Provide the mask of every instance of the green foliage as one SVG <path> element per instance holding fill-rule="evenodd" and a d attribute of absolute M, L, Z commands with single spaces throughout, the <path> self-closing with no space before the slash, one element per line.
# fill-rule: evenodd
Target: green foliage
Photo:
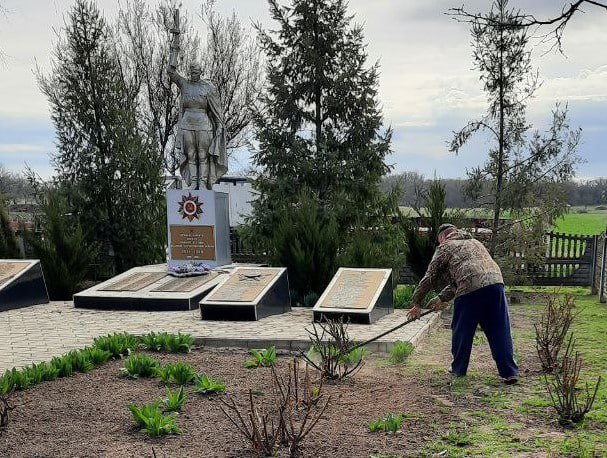
<path fill-rule="evenodd" d="M 27 243 L 32 247 L 35 257 L 40 259 L 44 274 L 50 300 L 71 300 L 74 293 L 78 292 L 81 283 L 85 278 L 89 266 L 96 257 L 97 250 L 96 245 L 87 243 L 83 232 L 78 222 L 71 213 L 66 199 L 61 190 L 48 188 L 41 198 L 41 206 L 43 213 L 42 232 L 41 237 L 34 233 L 26 232 Z"/>
<path fill-rule="evenodd" d="M 258 349 L 260 350 L 252 349 L 250 350 L 250 354 L 255 358 L 251 360 L 247 360 L 244 364 L 245 368 L 267 367 L 271 367 L 276 363 L 277 359 L 276 348 L 273 346 L 267 349 Z"/>
<path fill-rule="evenodd" d="M 88 372 L 94 368 L 93 363 L 88 359 L 88 355 L 83 351 L 79 350 L 75 350 L 70 352 L 63 357 L 69 359 L 74 372 Z"/>
<path fill-rule="evenodd" d="M 429 229 L 427 233 L 420 233 L 419 228 L 409 220 L 405 223 L 405 234 L 408 250 L 407 263 L 411 268 L 414 274 L 419 278 L 423 277 L 431 260 L 438 243 L 437 239 L 439 226 L 447 220 L 445 199 L 446 197 L 444 183 L 436 179 L 431 182 L 428 190 L 421 191 L 421 197 L 425 208 L 423 210 L 418 210 L 418 213 L 428 215 L 426 224 Z"/>
<path fill-rule="evenodd" d="M 324 212 L 315 195 L 310 192 L 304 192 L 299 196 L 297 204 L 286 206 L 282 211 L 273 235 L 273 255 L 272 260 L 273 264 L 286 267 L 289 273 L 289 281 L 291 289 L 295 292 L 295 300 L 298 301 L 309 293 L 321 294 L 335 272 L 336 268 L 335 264 L 338 246 L 338 228 L 334 218 L 331 214 Z"/>
<path fill-rule="evenodd" d="M 154 374 L 155 376 L 156 377 L 160 379 L 162 383 L 167 384 L 171 383 L 171 377 L 173 369 L 173 365 L 170 363 L 165 363 L 167 364 L 163 367 L 157 367 Z"/>
<path fill-rule="evenodd" d="M 154 376 L 158 367 L 161 364 L 155 359 L 143 354 L 133 354 L 125 360 L 124 366 L 121 370 L 124 374 L 132 378 L 148 378 Z"/>
<path fill-rule="evenodd" d="M 183 386 L 180 386 L 176 392 L 171 391 L 170 388 L 166 387 L 167 398 L 163 401 L 164 405 L 164 412 L 176 412 L 180 411 L 182 407 L 186 400 L 186 394 Z"/>
<path fill-rule="evenodd" d="M 138 339 L 133 335 L 126 333 L 115 333 L 105 336 L 96 338 L 94 341 L 94 347 L 109 352 L 113 358 L 117 358 L 128 355 L 138 347 Z"/>
<path fill-rule="evenodd" d="M 10 222 L 6 211 L 1 200 L 0 202 L 0 259 L 17 259 L 21 258 L 21 255 L 15 235 L 10 225 Z"/>
<path fill-rule="evenodd" d="M 449 430 L 447 434 L 443 436 L 443 440 L 449 444 L 460 447 L 461 447 L 473 444 L 470 438 L 467 434 L 454 430 Z"/>
<path fill-rule="evenodd" d="M 112 356 L 110 352 L 99 348 L 93 347 L 88 347 L 81 351 L 86 355 L 86 357 L 93 365 L 93 366 L 97 367 L 102 365 L 109 360 Z"/>
<path fill-rule="evenodd" d="M 364 347 L 360 347 L 345 354 L 341 356 L 341 360 L 343 364 L 353 367 L 358 365 L 358 364 L 362 363 L 363 359 L 369 356 L 370 352 Z"/>
<path fill-rule="evenodd" d="M 120 272 L 134 266 L 154 263 L 165 259 L 166 217 L 163 176 L 163 155 L 140 128 L 136 97 L 140 82 L 121 64 L 113 30 L 104 19 L 95 2 L 87 0 L 76 0 L 65 18 L 64 27 L 58 32 L 49 75 L 43 75 L 40 69 L 37 75 L 40 88 L 49 101 L 52 120 L 55 128 L 57 151 L 53 158 L 57 181 L 65 184 L 72 212 L 85 232 L 88 245 L 100 244 L 106 253 L 111 248 L 114 257 L 102 257 L 100 261 L 105 273 Z"/>
<path fill-rule="evenodd" d="M 128 406 L 137 424 L 142 428 L 141 431 L 153 437 L 171 434 L 180 434 L 181 431 L 175 422 L 175 414 L 162 415 L 163 413 L 159 407 L 158 403 L 145 405 L 140 408 L 134 404 Z"/>
<path fill-rule="evenodd" d="M 164 374 L 158 370 L 156 374 L 161 374 L 160 378 L 164 383 L 166 379 L 165 376 L 166 372 L 169 372 L 169 381 L 181 385 L 185 385 L 189 384 L 194 383 L 198 376 L 195 370 L 189 364 L 182 362 L 178 362 L 173 365 L 167 364 L 164 370 Z"/>
<path fill-rule="evenodd" d="M 406 309 L 411 307 L 411 303 L 416 286 L 414 285 L 398 285 L 393 292 L 393 300 L 395 309 Z M 428 301 L 436 295 L 434 292 L 430 292 L 422 299 L 422 308 L 426 305 Z"/>
<path fill-rule="evenodd" d="M 202 376 L 198 378 L 195 388 L 195 392 L 199 394 L 207 394 L 222 393 L 226 391 L 226 386 L 223 382 L 219 380 L 215 380 L 211 378 L 206 375 L 202 375 Z"/>
<path fill-rule="evenodd" d="M 51 358 L 51 364 L 57 371 L 58 377 L 69 377 L 73 375 L 74 370 L 72 364 L 72 359 L 65 355 L 64 356 Z"/>
<path fill-rule="evenodd" d="M 395 200 L 381 193 L 379 186 L 382 177 L 390 171 L 384 159 L 389 152 L 392 130 L 383 128 L 383 119 L 377 97 L 379 70 L 377 65 L 368 65 L 362 27 L 353 24 L 344 0 L 329 0 L 315 3 L 313 9 L 306 0 L 293 0 L 286 6 L 270 0 L 271 15 L 278 21 L 277 30 L 272 32 L 259 30 L 261 46 L 266 55 L 267 69 L 267 89 L 260 102 L 254 118 L 258 147 L 253 156 L 254 164 L 260 171 L 253 185 L 260 195 L 253 204 L 253 214 L 249 223 L 249 241 L 272 254 L 276 246 L 275 262 L 289 262 L 289 279 L 300 296 L 298 301 L 312 290 L 320 295 L 334 271 L 335 255 L 341 247 L 350 245 L 350 232 L 357 228 L 386 227 L 386 221 L 397 213 Z M 361 251 L 356 244 L 348 254 L 348 261 L 355 262 Z M 290 252 L 301 259 L 293 262 L 289 257 Z"/>
<path fill-rule="evenodd" d="M 372 432 L 377 432 L 379 431 L 396 433 L 401 427 L 404 419 L 403 415 L 394 416 L 390 411 L 385 418 L 377 420 L 372 421 L 369 425 L 369 430 Z"/>
<path fill-rule="evenodd" d="M 414 348 L 410 342 L 398 341 L 394 343 L 394 344 L 391 350 L 389 359 L 390 363 L 395 364 L 404 364 L 408 358 L 411 354 Z"/>
<path fill-rule="evenodd" d="M 150 334 L 142 336 L 141 339 L 142 346 L 150 351 L 180 353 L 189 353 L 196 340 L 191 335 L 178 333 L 177 335 L 173 334 L 169 334 L 165 332 L 156 334 L 158 333 L 151 332 Z"/>

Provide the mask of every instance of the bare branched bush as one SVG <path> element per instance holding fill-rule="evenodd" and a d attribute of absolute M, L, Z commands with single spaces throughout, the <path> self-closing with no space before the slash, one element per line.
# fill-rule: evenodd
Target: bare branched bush
<path fill-rule="evenodd" d="M 559 365 L 559 370 L 553 372 L 551 376 L 545 375 L 545 382 L 554 408 L 557 412 L 559 417 L 559 424 L 567 426 L 583 421 L 585 414 L 591 410 L 595 400 L 601 381 L 600 376 L 592 390 L 586 381 L 585 388 L 581 389 L 578 385 L 582 363 L 582 359 L 578 351 L 574 351 L 575 342 L 571 334 L 564 354 L 562 360 Z"/>
<path fill-rule="evenodd" d="M 536 333 L 536 348 L 542 366 L 542 370 L 546 373 L 550 373 L 558 371 L 559 358 L 558 358 L 575 315 L 575 304 L 573 296 L 569 295 L 561 296 L 555 294 L 548 295 L 546 306 L 538 321 L 534 326 Z"/>
<path fill-rule="evenodd" d="M 359 370 L 363 362 L 363 349 L 354 350 L 355 344 L 349 337 L 347 330 L 347 325 L 341 317 L 339 320 L 330 320 L 323 317 L 320 323 L 313 323 L 312 329 L 307 329 L 312 346 L 308 354 L 302 354 L 303 358 L 320 372 L 325 379 L 332 380 L 340 380 L 352 375 Z"/>
<path fill-rule="evenodd" d="M 319 402 L 322 396 L 322 376 L 318 376 L 318 385 L 314 385 L 307 365 L 304 371 L 300 370 L 299 363 L 296 358 L 289 366 L 286 374 L 280 374 L 276 368 L 272 366 L 272 401 L 268 404 L 256 401 L 251 390 L 249 390 L 247 412 L 236 404 L 233 399 L 219 399 L 227 409 L 220 408 L 228 419 L 247 440 L 250 444 L 255 454 L 259 456 L 274 456 L 282 445 L 287 448 L 291 457 L 300 455 L 301 443 L 316 425 L 324 413 L 330 401 L 328 397 L 321 407 Z"/>

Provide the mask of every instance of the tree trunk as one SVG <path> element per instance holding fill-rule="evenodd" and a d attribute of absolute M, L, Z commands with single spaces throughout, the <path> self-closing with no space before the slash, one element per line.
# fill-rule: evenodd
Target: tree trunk
<path fill-rule="evenodd" d="M 498 232 L 501 209 L 501 197 L 503 186 L 503 179 L 504 169 L 503 165 L 504 153 L 504 119 L 505 115 L 504 98 L 504 71 L 503 48 L 503 29 L 500 29 L 500 53 L 499 70 L 500 74 L 499 85 L 499 138 L 496 180 L 496 186 L 493 216 L 492 232 L 490 248 L 490 254 L 495 257 L 498 240 Z"/>

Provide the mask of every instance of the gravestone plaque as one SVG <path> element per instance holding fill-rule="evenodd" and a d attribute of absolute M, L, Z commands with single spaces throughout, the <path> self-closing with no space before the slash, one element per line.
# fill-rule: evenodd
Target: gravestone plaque
<path fill-rule="evenodd" d="M 366 269 L 340 268 L 331 281 L 313 308 L 314 320 L 319 321 L 324 317 L 331 319 L 337 319 L 342 318 L 347 321 L 369 324 L 386 314 L 393 312 L 392 280 L 392 269 Z"/>
<path fill-rule="evenodd" d="M 138 291 L 166 277 L 167 274 L 160 272 L 137 272 L 139 273 L 134 273 L 118 281 L 109 284 L 99 289 L 102 291 Z"/>
<path fill-rule="evenodd" d="M 206 295 L 221 281 L 228 276 L 224 271 L 213 271 L 205 275 L 186 277 L 174 277 L 167 274 L 167 264 L 149 266 L 136 267 L 112 279 L 75 294 L 73 298 L 75 307 L 82 308 L 105 310 L 175 311 L 180 310 L 191 310 L 197 308 L 201 299 Z"/>
<path fill-rule="evenodd" d="M 367 309 L 372 302 L 375 295 L 385 276 L 385 272 L 372 270 L 343 270 L 337 275 L 336 282 L 324 298 L 321 306 L 327 308 L 337 308 L 362 310 Z"/>
<path fill-rule="evenodd" d="M 181 278 L 174 278 L 151 290 L 154 292 L 189 292 L 200 287 L 221 275 L 217 272 L 211 272 L 205 275 L 200 276 Z"/>
<path fill-rule="evenodd" d="M 29 267 L 29 263 L 10 261 L 0 261 L 0 286 L 1 286 L 11 280 L 16 276 Z"/>
<path fill-rule="evenodd" d="M 272 281 L 281 273 L 282 269 L 274 268 L 261 268 L 257 269 L 239 269 L 229 277 L 227 281 L 214 290 L 207 298 L 212 301 L 243 302 L 253 302 Z"/>
<path fill-rule="evenodd" d="M 200 302 L 202 320 L 208 320 L 254 321 L 267 316 L 290 311 L 290 298 L 286 268 L 238 267 L 212 292 Z"/>
<path fill-rule="evenodd" d="M 0 260 L 0 311 L 8 310 L 40 304 L 44 304 L 49 302 L 48 295 L 40 263 L 38 260 Z"/>

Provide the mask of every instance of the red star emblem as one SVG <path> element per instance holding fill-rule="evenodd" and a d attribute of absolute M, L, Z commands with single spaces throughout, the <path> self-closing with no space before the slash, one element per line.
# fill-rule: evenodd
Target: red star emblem
<path fill-rule="evenodd" d="M 186 196 L 182 194 L 182 200 L 178 202 L 179 206 L 178 212 L 181 214 L 183 219 L 187 218 L 190 222 L 195 219 L 200 219 L 200 215 L 203 213 L 202 208 L 202 202 L 199 202 L 199 196 L 194 196 L 190 193 Z"/>

